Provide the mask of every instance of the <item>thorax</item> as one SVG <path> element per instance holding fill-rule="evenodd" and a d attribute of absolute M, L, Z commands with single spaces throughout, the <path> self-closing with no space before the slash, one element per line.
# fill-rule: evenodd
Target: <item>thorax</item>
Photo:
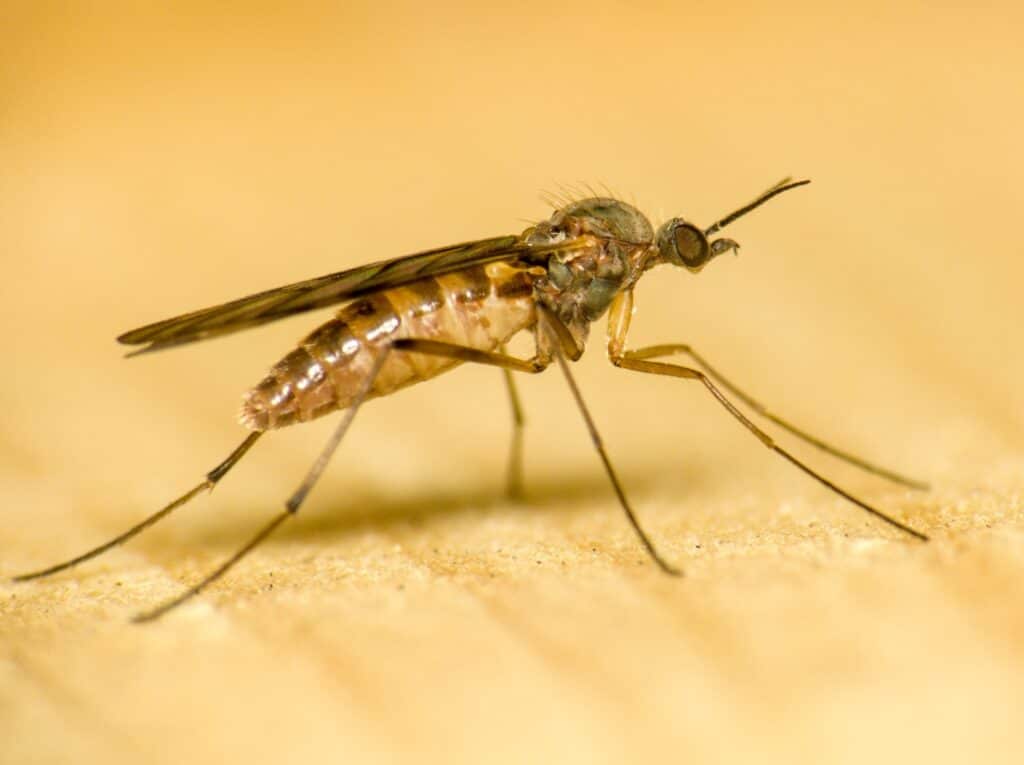
<path fill-rule="evenodd" d="M 524 239 L 531 244 L 544 245 L 565 243 L 564 248 L 551 255 L 546 263 L 546 274 L 535 282 L 534 289 L 537 301 L 553 312 L 570 330 L 581 347 L 585 343 L 590 325 L 604 314 L 617 294 L 632 287 L 647 266 L 652 250 L 653 232 L 646 218 L 634 208 L 617 200 L 595 198 L 582 201 L 558 211 L 549 219 L 524 232 Z"/>

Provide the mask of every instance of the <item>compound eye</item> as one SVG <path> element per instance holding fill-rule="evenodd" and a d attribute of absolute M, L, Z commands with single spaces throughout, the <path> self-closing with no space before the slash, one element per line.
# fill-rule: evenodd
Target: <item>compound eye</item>
<path fill-rule="evenodd" d="M 677 265 L 682 265 L 692 270 L 698 270 L 708 262 L 712 255 L 710 246 L 706 237 L 700 229 L 680 219 L 673 219 L 664 225 L 659 232 L 658 239 L 658 246 L 663 258 Z"/>

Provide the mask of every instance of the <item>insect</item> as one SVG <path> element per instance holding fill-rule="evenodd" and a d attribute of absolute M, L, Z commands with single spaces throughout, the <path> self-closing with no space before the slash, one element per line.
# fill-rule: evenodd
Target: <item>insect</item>
<path fill-rule="evenodd" d="M 917 539 L 927 541 L 927 536 L 845 491 L 781 447 L 734 404 L 729 394 L 763 417 L 818 448 L 864 470 L 912 488 L 928 488 L 923 484 L 835 448 L 775 415 L 722 376 L 687 344 L 626 348 L 636 284 L 653 266 L 670 265 L 697 273 L 716 257 L 740 249 L 736 241 L 712 236 L 777 195 L 810 182 L 786 179 L 704 230 L 677 216 L 655 230 L 639 209 L 611 197 L 593 197 L 570 202 L 523 233 L 470 242 L 367 265 L 278 288 L 141 327 L 119 336 L 119 342 L 139 347 L 130 357 L 228 334 L 313 309 L 342 304 L 336 314 L 309 334 L 245 395 L 239 420 L 251 433 L 195 487 L 110 541 L 63 563 L 16 577 L 17 582 L 48 576 L 91 559 L 137 535 L 206 490 L 211 490 L 266 432 L 343 410 L 342 418 L 311 469 L 277 515 L 222 565 L 173 599 L 136 617 L 137 621 L 153 620 L 201 592 L 298 512 L 365 402 L 436 376 L 464 362 L 496 366 L 503 371 L 512 404 L 514 426 L 508 485 L 513 493 L 520 486 L 523 417 L 512 373 L 539 373 L 555 362 L 562 372 L 626 518 L 654 563 L 670 576 L 682 573 L 660 555 L 629 503 L 568 365 L 583 354 L 591 324 L 607 313 L 609 360 L 622 369 L 696 381 L 761 442 L 816 480 L 880 520 Z M 506 343 L 521 332 L 531 333 L 535 350 L 531 358 L 516 358 L 505 351 Z M 672 356 L 688 357 L 692 366 L 662 360 Z"/>

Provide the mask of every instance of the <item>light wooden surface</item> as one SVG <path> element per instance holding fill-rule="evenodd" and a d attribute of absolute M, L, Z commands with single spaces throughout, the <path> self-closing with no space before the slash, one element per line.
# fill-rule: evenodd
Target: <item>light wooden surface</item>
<path fill-rule="evenodd" d="M 193 484 L 243 437 L 233 420 L 240 395 L 319 318 L 302 318 L 233 338 L 126 363 L 111 338 L 130 327 L 293 280 L 442 244 L 512 231 L 548 213 L 537 193 L 603 183 L 660 219 L 679 213 L 706 224 L 788 173 L 815 180 L 729 229 L 745 247 L 698 276 L 658 270 L 640 286 L 634 343 L 686 341 L 775 409 L 823 437 L 935 483 L 928 494 L 898 489 L 779 436 L 834 479 L 934 536 L 927 546 L 902 539 L 773 457 L 694 385 L 627 374 L 605 363 L 601 325 L 576 372 L 640 517 L 667 557 L 687 569 L 682 582 L 657 574 L 621 517 L 557 371 L 521 384 L 529 418 L 526 500 L 509 504 L 500 496 L 510 417 L 496 372 L 465 369 L 366 408 L 302 516 L 198 601 L 144 629 L 127 620 L 213 568 L 276 510 L 320 449 L 332 421 L 267 437 L 221 487 L 127 547 L 47 582 L 0 586 L 0 762 L 1020 762 L 1024 717 L 1024 409 L 1021 97 L 1020 11 L 1013 5 L 961 12 L 882 4 L 845 17 L 796 5 L 526 4 L 509 14 L 415 4 L 276 11 L 176 3 L 173 13 L 143 6 L 27 4 L 7 14 L 0 44 L 0 339 L 4 370 L 0 384 L 0 572 L 4 577 L 62 559 L 111 536 Z"/>

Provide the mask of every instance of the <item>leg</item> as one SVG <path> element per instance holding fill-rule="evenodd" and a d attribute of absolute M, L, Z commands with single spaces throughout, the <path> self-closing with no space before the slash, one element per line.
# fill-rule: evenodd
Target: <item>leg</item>
<path fill-rule="evenodd" d="M 601 459 L 618 499 L 631 525 L 652 558 L 663 571 L 671 575 L 680 576 L 681 572 L 663 559 L 652 542 L 643 530 L 627 499 L 605 449 L 602 441 L 568 366 L 566 358 L 577 360 L 582 354 L 582 349 L 575 341 L 569 330 L 547 309 L 539 306 L 538 337 L 538 353 L 533 359 L 526 361 L 512 358 L 501 354 L 489 353 L 433 341 L 415 340 L 397 340 L 393 346 L 397 349 L 431 353 L 457 359 L 500 366 L 504 369 L 532 373 L 542 371 L 548 364 L 548 347 L 560 366 L 587 427 L 592 441 Z"/>
<path fill-rule="evenodd" d="M 285 509 L 260 530 L 253 538 L 216 569 L 180 595 L 149 611 L 134 617 L 136 622 L 152 621 L 197 595 L 221 577 L 268 537 L 287 519 L 294 516 L 320 477 L 350 426 L 358 410 L 367 398 L 388 356 L 394 351 L 414 352 L 497 366 L 504 369 L 533 373 L 541 371 L 547 366 L 542 359 L 522 360 L 499 353 L 493 353 L 438 341 L 414 339 L 400 339 L 383 348 L 361 388 L 325 447 L 303 481 L 287 501 Z"/>
<path fill-rule="evenodd" d="M 401 339 L 394 342 L 395 350 L 409 351 L 442 356 L 468 362 L 497 366 L 502 369 L 511 402 L 513 421 L 513 435 L 507 475 L 507 492 L 510 498 L 520 498 L 522 491 L 522 437 L 525 420 L 512 372 L 536 373 L 544 370 L 549 362 L 538 354 L 533 359 L 523 360 L 510 356 L 506 352 L 493 353 L 437 341 L 413 339 Z"/>
<path fill-rule="evenodd" d="M 397 350 L 435 355 L 451 358 L 466 362 L 483 364 L 500 367 L 503 371 L 510 398 L 513 417 L 513 437 L 508 469 L 507 493 L 512 498 L 521 496 L 522 478 L 522 433 L 525 422 L 519 398 L 511 372 L 538 373 L 546 368 L 549 362 L 539 354 L 528 360 L 517 359 L 504 352 L 494 353 L 438 341 L 415 339 L 395 340 L 393 347 Z"/>
<path fill-rule="evenodd" d="M 708 375 L 701 371 L 680 365 L 650 361 L 634 358 L 628 353 L 610 358 L 613 364 L 622 368 L 640 372 L 696 380 L 702 383 L 723 407 L 761 441 L 765 446 L 774 451 L 819 482 L 881 520 L 910 535 L 923 541 L 929 540 L 926 535 L 902 523 L 850 494 L 816 472 L 774 442 L 771 437 L 740 412 L 722 393 Z"/>
<path fill-rule="evenodd" d="M 621 506 L 630 524 L 648 553 L 662 571 L 673 576 L 682 576 L 682 571 L 667 562 L 660 554 L 641 526 L 625 495 L 624 491 L 612 466 L 592 417 L 582 398 L 580 391 L 570 371 L 566 358 L 576 360 L 582 355 L 582 349 L 576 343 L 568 329 L 549 310 L 541 309 L 541 329 L 545 334 L 553 348 L 555 357 L 561 369 L 586 425 L 593 444 L 601 460 Z"/>
<path fill-rule="evenodd" d="M 397 351 L 412 352 L 449 358 L 460 361 L 495 366 L 503 369 L 528 373 L 537 373 L 543 371 L 549 363 L 547 359 L 538 355 L 530 359 L 519 359 L 503 353 L 484 351 L 469 347 L 440 341 L 411 338 L 395 339 L 390 347 Z"/>
<path fill-rule="evenodd" d="M 216 581 L 274 532 L 284 521 L 295 514 L 323 471 L 347 431 L 357 412 L 369 393 L 391 349 L 386 346 L 376 360 L 364 383 L 318 458 L 304 480 L 287 501 L 285 510 L 274 518 L 247 543 L 216 569 L 194 585 L 179 595 L 155 608 L 137 615 L 133 620 L 138 623 L 152 621 L 197 595 L 212 583 Z"/>
<path fill-rule="evenodd" d="M 878 518 L 919 539 L 927 542 L 927 536 L 901 523 L 849 494 L 811 469 L 773 441 L 770 436 L 752 422 L 729 401 L 713 382 L 709 373 L 675 364 L 645 360 L 652 356 L 665 355 L 678 346 L 656 346 L 636 351 L 629 351 L 625 349 L 634 303 L 632 289 L 617 295 L 609 309 L 608 328 L 608 356 L 614 365 L 631 370 L 700 381 L 724 408 L 769 448 L 824 485 Z"/>
<path fill-rule="evenodd" d="M 518 499 L 522 497 L 523 485 L 523 434 L 525 423 L 525 418 L 514 378 L 509 369 L 501 369 L 509 396 L 513 422 L 513 429 L 507 473 L 506 494 L 511 499 Z"/>
<path fill-rule="evenodd" d="M 204 490 L 211 490 L 224 476 L 245 454 L 262 434 L 261 430 L 250 434 L 222 463 L 208 473 L 202 482 L 163 508 L 136 525 L 111 540 L 76 557 L 48 568 L 14 577 L 12 581 L 19 582 L 40 578 L 63 571 L 100 555 L 110 549 L 121 544 L 137 535 L 188 502 Z"/>
<path fill-rule="evenodd" d="M 773 422 L 797 437 L 823 451 L 865 471 L 911 488 L 923 490 L 928 489 L 928 484 L 902 475 L 894 471 L 875 465 L 864 459 L 830 445 L 793 425 L 771 412 L 765 407 L 733 384 L 713 368 L 707 361 L 688 345 L 680 344 L 650 346 L 634 350 L 625 351 L 622 357 L 634 360 L 644 360 L 673 355 L 687 355 L 715 382 L 760 415 Z"/>

